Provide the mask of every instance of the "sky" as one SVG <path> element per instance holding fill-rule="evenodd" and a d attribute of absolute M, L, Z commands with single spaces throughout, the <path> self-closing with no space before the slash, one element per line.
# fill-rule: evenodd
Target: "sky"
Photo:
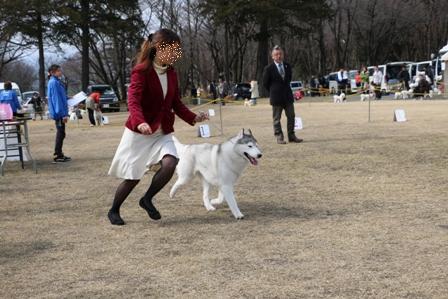
<path fill-rule="evenodd" d="M 67 44 L 60 44 L 61 49 L 62 47 L 62 52 L 53 47 L 46 45 L 45 50 L 45 59 L 47 65 L 47 62 L 54 62 L 63 60 L 67 59 L 77 53 L 78 51 L 75 47 Z M 152 30 L 155 30 L 158 26 L 159 21 L 155 20 L 155 15 L 151 13 L 150 7 L 143 1 L 140 3 L 141 8 L 143 21 L 146 23 L 150 19 L 152 19 L 149 25 Z M 23 61 L 33 66 L 38 67 L 38 57 L 39 57 L 37 48 L 32 47 L 24 56 Z"/>

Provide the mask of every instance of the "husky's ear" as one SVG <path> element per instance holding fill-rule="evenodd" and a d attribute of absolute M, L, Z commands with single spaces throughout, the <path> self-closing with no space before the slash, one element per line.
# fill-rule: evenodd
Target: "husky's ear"
<path fill-rule="evenodd" d="M 237 138 L 239 139 L 243 138 L 244 134 L 245 136 L 244 129 L 244 128 L 238 133 Z"/>
<path fill-rule="evenodd" d="M 253 136 L 253 134 L 251 130 L 252 129 L 248 129 L 249 135 L 252 136 Z"/>

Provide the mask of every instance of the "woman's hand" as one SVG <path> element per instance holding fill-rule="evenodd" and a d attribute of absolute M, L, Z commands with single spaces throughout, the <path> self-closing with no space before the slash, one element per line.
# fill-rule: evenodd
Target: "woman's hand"
<path fill-rule="evenodd" d="M 142 124 L 138 125 L 137 129 L 144 135 L 149 135 L 153 133 L 150 126 L 146 123 L 140 123 Z"/>
<path fill-rule="evenodd" d="M 199 114 L 196 115 L 195 122 L 203 122 L 205 120 L 209 120 L 209 116 L 208 113 L 207 113 L 200 111 Z"/>

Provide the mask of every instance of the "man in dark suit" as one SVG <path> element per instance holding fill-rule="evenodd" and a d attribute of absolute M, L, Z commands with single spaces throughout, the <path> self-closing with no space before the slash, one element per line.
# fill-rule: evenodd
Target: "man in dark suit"
<path fill-rule="evenodd" d="M 272 51 L 272 55 L 273 63 L 265 67 L 263 75 L 263 86 L 269 91 L 270 97 L 270 104 L 272 105 L 273 113 L 273 119 L 274 133 L 277 139 L 277 144 L 286 144 L 281 126 L 281 118 L 282 112 L 284 109 L 287 119 L 288 140 L 292 143 L 299 143 L 303 141 L 295 136 L 294 127 L 295 121 L 294 100 L 290 84 L 292 75 L 292 71 L 290 65 L 284 62 L 284 52 L 279 46 L 275 46 Z"/>

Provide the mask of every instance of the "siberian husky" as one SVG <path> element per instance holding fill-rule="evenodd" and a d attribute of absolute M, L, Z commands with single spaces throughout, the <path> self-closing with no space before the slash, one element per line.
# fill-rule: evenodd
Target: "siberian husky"
<path fill-rule="evenodd" d="M 233 215 L 237 219 L 242 219 L 244 216 L 239 209 L 234 194 L 234 186 L 240 176 L 248 164 L 257 165 L 258 159 L 262 157 L 262 153 L 250 129 L 248 130 L 242 129 L 238 135 L 221 144 L 214 145 L 210 144 L 183 145 L 174 137 L 174 141 L 179 157 L 179 162 L 176 169 L 178 177 L 170 192 L 170 198 L 174 197 L 179 187 L 187 183 L 197 174 L 202 178 L 203 192 L 203 201 L 205 208 L 209 211 L 215 210 L 214 206 L 226 201 Z M 218 198 L 210 200 L 209 195 L 210 186 L 216 186 L 219 190 Z"/>

